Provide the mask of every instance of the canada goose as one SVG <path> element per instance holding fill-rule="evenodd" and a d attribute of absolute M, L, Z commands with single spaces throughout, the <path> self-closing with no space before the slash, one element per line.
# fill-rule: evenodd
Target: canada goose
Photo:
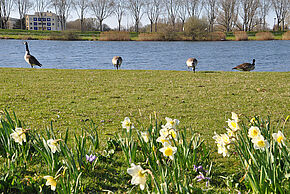
<path fill-rule="evenodd" d="M 122 57 L 118 56 L 114 56 L 112 60 L 112 62 L 115 68 L 116 66 L 117 70 L 119 69 L 122 63 Z"/>
<path fill-rule="evenodd" d="M 196 58 L 189 58 L 186 62 L 188 69 L 191 68 L 192 68 L 192 69 L 195 73 L 195 68 L 198 62 Z"/>
<path fill-rule="evenodd" d="M 26 47 L 26 52 L 24 58 L 27 63 L 31 65 L 32 69 L 34 65 L 35 67 L 36 65 L 40 67 L 43 65 L 39 63 L 39 62 L 34 56 L 30 55 L 29 48 L 28 49 L 28 44 L 25 40 L 24 43 Z"/>
<path fill-rule="evenodd" d="M 255 59 L 253 59 L 253 63 L 252 64 L 250 63 L 244 63 L 237 66 L 231 69 L 235 69 L 243 71 L 250 71 L 255 69 Z"/>

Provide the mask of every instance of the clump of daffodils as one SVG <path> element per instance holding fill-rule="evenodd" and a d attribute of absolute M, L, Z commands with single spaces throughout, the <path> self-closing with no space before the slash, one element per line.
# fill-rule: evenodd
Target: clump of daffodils
<path fill-rule="evenodd" d="M 21 145 L 24 143 L 22 142 L 26 142 L 26 134 L 24 134 L 28 131 L 25 129 L 19 128 L 15 128 L 14 132 L 10 134 L 10 137 L 13 139 L 15 139 L 13 140 Z"/>

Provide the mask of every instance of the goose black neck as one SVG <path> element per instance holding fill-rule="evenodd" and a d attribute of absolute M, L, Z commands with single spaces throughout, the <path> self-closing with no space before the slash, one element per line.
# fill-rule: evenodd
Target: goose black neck
<path fill-rule="evenodd" d="M 29 55 L 29 51 L 28 44 L 26 44 L 26 50 Z"/>

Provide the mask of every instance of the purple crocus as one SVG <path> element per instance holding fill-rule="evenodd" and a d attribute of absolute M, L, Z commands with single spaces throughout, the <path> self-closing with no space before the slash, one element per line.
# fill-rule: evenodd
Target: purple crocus
<path fill-rule="evenodd" d="M 207 187 L 210 179 L 209 177 L 206 177 L 202 174 L 204 173 L 199 172 L 199 174 L 196 178 L 198 183 L 199 182 L 203 180 L 207 180 L 206 185 Z"/>
<path fill-rule="evenodd" d="M 91 163 L 96 159 L 96 156 L 91 154 L 90 156 L 88 155 L 86 155 L 86 160 Z"/>
<path fill-rule="evenodd" d="M 204 169 L 203 168 L 201 165 L 199 166 L 194 165 L 194 170 L 197 172 L 203 172 L 207 173 L 208 171 Z"/>

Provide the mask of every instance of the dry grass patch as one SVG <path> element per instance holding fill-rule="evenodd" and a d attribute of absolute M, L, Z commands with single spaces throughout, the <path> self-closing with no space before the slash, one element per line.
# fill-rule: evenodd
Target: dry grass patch
<path fill-rule="evenodd" d="M 226 38 L 226 36 L 224 32 L 216 31 L 218 32 L 210 32 L 207 37 L 206 40 L 212 41 L 216 41 L 225 40 Z"/>
<path fill-rule="evenodd" d="M 290 40 L 290 31 L 288 31 L 284 33 L 282 37 L 282 40 Z"/>
<path fill-rule="evenodd" d="M 273 40 L 274 39 L 274 35 L 270 32 L 259 32 L 257 33 L 256 34 L 256 40 Z"/>
<path fill-rule="evenodd" d="M 138 39 L 136 40 L 141 41 L 164 41 L 165 39 L 164 35 L 161 33 L 141 33 L 138 35 Z"/>
<path fill-rule="evenodd" d="M 108 32 L 102 32 L 100 35 L 100 36 L 99 40 L 106 41 L 130 41 L 130 33 L 128 32 L 110 31 Z"/>
<path fill-rule="evenodd" d="M 242 31 L 237 31 L 235 32 L 234 33 L 236 42 L 237 41 L 244 41 L 248 40 L 248 36 L 246 32 Z"/>

